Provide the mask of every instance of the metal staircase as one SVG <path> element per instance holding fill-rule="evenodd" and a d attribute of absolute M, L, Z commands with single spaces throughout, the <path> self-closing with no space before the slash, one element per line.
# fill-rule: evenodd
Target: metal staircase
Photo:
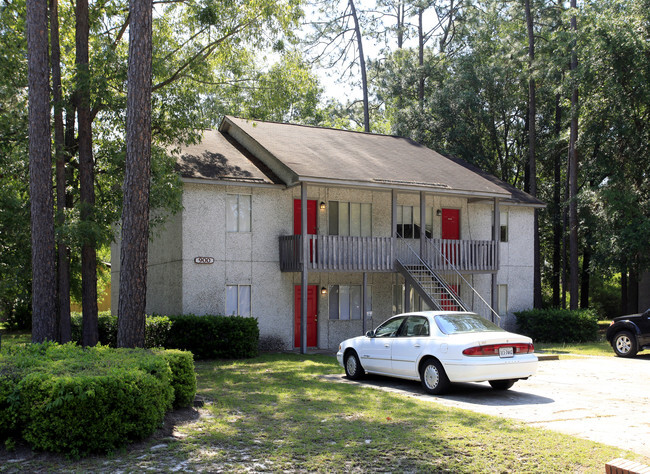
<path fill-rule="evenodd" d="M 408 243 L 405 239 L 398 238 L 398 249 L 395 262 L 396 268 L 408 283 L 413 287 L 428 306 L 436 310 L 447 311 L 472 311 L 497 324 L 500 322 L 500 317 L 494 310 L 481 296 L 477 291 L 462 275 L 451 262 L 447 262 L 452 271 L 449 275 L 443 277 L 435 271 L 431 267 Z M 462 301 L 459 295 L 461 284 L 470 290 L 473 302 L 471 306 Z M 440 250 L 436 248 L 442 257 L 446 259 Z"/>
<path fill-rule="evenodd" d="M 405 265 L 397 259 L 396 265 L 398 270 L 404 278 L 418 293 L 428 306 L 436 310 L 459 311 L 470 311 L 460 299 L 449 285 L 424 263 Z"/>

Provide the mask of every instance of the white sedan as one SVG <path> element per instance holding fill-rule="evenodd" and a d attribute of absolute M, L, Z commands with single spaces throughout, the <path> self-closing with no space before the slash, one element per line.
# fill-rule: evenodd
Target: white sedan
<path fill-rule="evenodd" d="M 535 354 L 532 340 L 528 337 L 505 331 L 496 325 L 474 313 L 441 311 L 426 311 L 396 315 L 384 322 L 373 331 L 368 331 L 366 335 L 346 340 L 341 343 L 336 357 L 350 379 L 358 379 L 366 373 L 371 373 L 421 381 L 423 387 L 429 394 L 442 394 L 448 389 L 451 382 L 475 382 L 488 381 L 494 389 L 507 390 L 519 379 L 525 379 L 536 373 L 538 360 Z"/>

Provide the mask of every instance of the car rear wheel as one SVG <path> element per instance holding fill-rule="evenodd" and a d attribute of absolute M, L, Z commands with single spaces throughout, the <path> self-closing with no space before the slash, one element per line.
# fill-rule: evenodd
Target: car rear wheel
<path fill-rule="evenodd" d="M 512 379 L 507 379 L 505 380 L 490 380 L 489 383 L 493 389 L 498 390 L 507 390 L 513 386 L 516 380 Z"/>
<path fill-rule="evenodd" d="M 445 371 L 441 364 L 438 360 L 430 358 L 423 363 L 420 370 L 421 382 L 423 387 L 427 393 L 436 395 L 445 393 L 448 390 L 450 383 Z"/>
<path fill-rule="evenodd" d="M 359 359 L 357 355 L 354 351 L 351 351 L 345 355 L 345 369 L 346 375 L 349 379 L 356 380 L 362 377 L 365 372 L 363 368 L 360 363 Z"/>
<path fill-rule="evenodd" d="M 612 341 L 612 346 L 617 356 L 624 357 L 632 357 L 636 355 L 638 351 L 636 340 L 635 336 L 631 332 L 627 331 L 619 331 L 614 337 Z"/>

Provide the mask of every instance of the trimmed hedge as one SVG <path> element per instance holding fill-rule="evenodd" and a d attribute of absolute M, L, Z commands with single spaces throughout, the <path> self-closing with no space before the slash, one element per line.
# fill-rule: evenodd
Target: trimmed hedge
<path fill-rule="evenodd" d="M 197 384 L 193 356 L 191 352 L 172 349 L 157 351 L 167 362 L 171 370 L 171 385 L 174 390 L 174 397 L 173 404 L 174 408 L 190 406 L 193 402 L 196 392 Z"/>
<path fill-rule="evenodd" d="M 147 316 L 145 322 L 145 348 L 165 347 L 166 341 L 172 325 L 171 321 L 166 316 Z M 100 344 L 115 347 L 117 346 L 117 316 L 111 314 L 110 311 L 98 312 L 98 338 Z M 71 313 L 71 329 L 72 341 L 82 344 L 82 317 L 81 313 Z"/>
<path fill-rule="evenodd" d="M 175 316 L 147 316 L 145 330 L 145 348 L 163 347 L 191 351 L 197 359 L 222 358 L 248 358 L 257 356 L 259 348 L 259 331 L 257 319 L 249 317 L 213 315 L 199 316 L 190 314 Z M 98 318 L 99 344 L 116 347 L 117 337 L 117 316 L 112 315 L 108 312 L 100 312 Z M 72 316 L 72 340 L 81 345 L 82 315 L 75 312 Z"/>
<path fill-rule="evenodd" d="M 197 359 L 216 358 L 250 358 L 258 355 L 259 337 L 259 330 L 256 318 L 247 317 L 210 315 L 199 316 L 191 315 L 168 316 L 172 323 L 172 328 L 170 332 L 166 347 L 192 351 Z"/>
<path fill-rule="evenodd" d="M 598 315 L 592 309 L 583 309 L 574 311 L 556 308 L 549 309 L 537 309 L 515 312 L 518 326 L 520 332 L 530 337 L 537 342 L 560 342 L 565 343 L 598 341 Z"/>
<path fill-rule="evenodd" d="M 166 411 L 173 406 L 189 405 L 194 396 L 196 383 L 191 353 L 176 351 L 151 351 L 143 349 L 114 349 L 104 346 L 83 349 L 73 343 L 63 345 L 45 343 L 16 346 L 0 353 L 0 440 L 12 437 L 25 439 L 34 449 L 61 452 L 73 457 L 99 452 L 110 452 L 128 443 L 149 436 L 162 422 Z"/>

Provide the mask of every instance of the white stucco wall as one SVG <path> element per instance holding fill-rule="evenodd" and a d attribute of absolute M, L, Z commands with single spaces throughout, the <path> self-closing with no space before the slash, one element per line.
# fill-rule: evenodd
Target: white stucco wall
<path fill-rule="evenodd" d="M 497 277 L 497 284 L 504 284 L 508 286 L 508 314 L 503 324 L 507 328 L 514 329 L 516 324 L 516 318 L 513 313 L 517 311 L 533 308 L 534 289 L 533 291 L 534 269 L 533 236 L 534 212 L 532 208 L 517 206 L 501 206 L 502 213 L 507 212 L 508 228 L 508 242 L 500 243 L 500 267 Z"/>
<path fill-rule="evenodd" d="M 168 217 L 164 225 L 152 229 L 153 235 L 148 244 L 147 293 L 147 302 L 146 311 L 149 315 L 153 313 L 164 314 L 182 314 L 182 283 L 183 279 L 181 242 L 182 236 L 182 212 Z M 120 250 L 119 231 L 115 233 L 118 241 L 111 243 L 111 314 L 117 314 L 119 298 Z"/>
<path fill-rule="evenodd" d="M 294 287 L 301 284 L 301 273 L 280 273 L 279 258 L 279 236 L 293 234 L 293 199 L 300 199 L 300 187 L 290 189 L 233 185 L 184 183 L 183 212 L 173 217 L 156 235 L 150 246 L 147 312 L 166 314 L 225 314 L 226 285 L 251 285 L 251 312 L 258 320 L 261 337 L 279 338 L 287 349 L 294 347 Z M 502 205 L 501 210 L 508 213 L 509 242 L 500 244 L 501 262 L 496 283 L 508 285 L 508 315 L 504 323 L 512 327 L 514 320 L 513 311 L 532 307 L 532 237 L 533 209 Z M 433 209 L 433 238 L 440 238 L 441 219 L 434 211 L 444 208 L 460 209 L 461 239 L 492 240 L 493 207 L 492 200 L 469 202 L 464 198 L 427 195 L 426 204 Z M 372 236 L 387 236 L 392 234 L 391 209 L 392 196 L 390 191 L 308 186 L 308 199 L 326 203 L 334 201 L 372 204 Z M 342 321 L 329 319 L 329 295 L 322 295 L 318 293 L 318 347 L 335 350 L 343 339 L 362 334 L 363 324 L 361 320 Z M 401 279 L 392 273 L 368 273 L 367 280 L 372 289 L 372 318 L 366 320 L 366 329 L 373 329 L 393 314 L 393 284 Z M 229 193 L 250 195 L 252 204 L 252 232 L 226 232 L 226 197 Z M 323 272 L 309 272 L 309 284 L 327 288 L 333 285 L 362 285 L 363 273 Z M 465 274 L 466 278 L 487 302 L 491 303 L 492 274 Z M 420 206 L 420 194 L 399 192 L 398 205 Z M 328 235 L 328 204 L 324 211 L 317 207 L 318 233 Z M 119 273 L 119 245 L 114 245 L 112 275 Z M 464 286 L 461 297 L 470 304 L 477 298 Z M 197 264 L 194 257 L 212 257 L 213 264 Z M 117 293 L 119 285 L 113 284 L 113 308 L 117 308 Z"/>

